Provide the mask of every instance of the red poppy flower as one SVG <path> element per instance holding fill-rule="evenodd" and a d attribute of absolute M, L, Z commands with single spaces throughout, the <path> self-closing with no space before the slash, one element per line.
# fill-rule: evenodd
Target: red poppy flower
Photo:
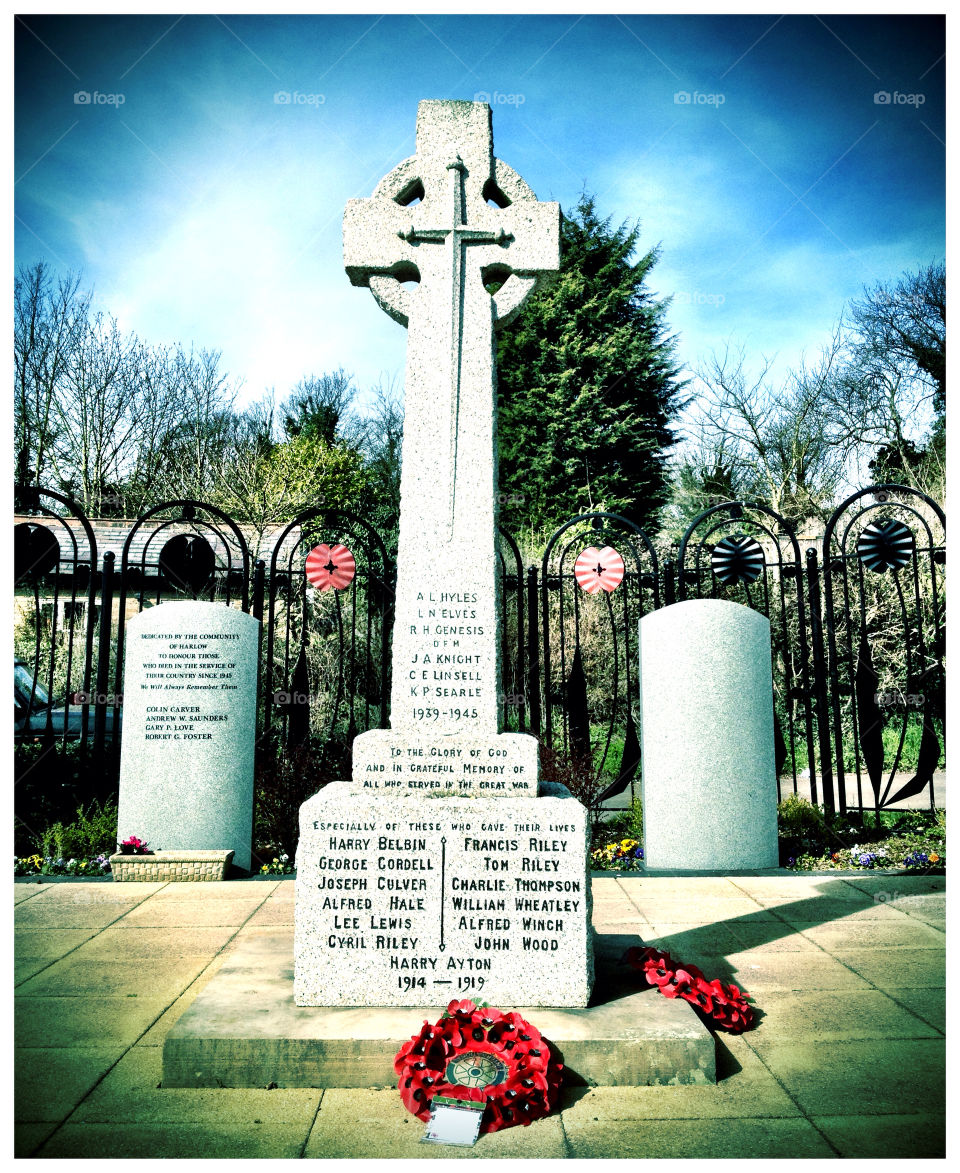
<path fill-rule="evenodd" d="M 342 545 L 329 546 L 323 542 L 311 550 L 306 559 L 305 572 L 310 583 L 322 591 L 329 589 L 343 589 L 353 580 L 356 570 L 356 563 L 354 557 L 348 548 Z"/>
<path fill-rule="evenodd" d="M 623 559 L 615 549 L 606 545 L 602 550 L 590 547 L 582 551 L 575 562 L 574 573 L 577 583 L 588 593 L 595 593 L 602 589 L 607 592 L 612 592 L 622 581 L 625 571 Z"/>

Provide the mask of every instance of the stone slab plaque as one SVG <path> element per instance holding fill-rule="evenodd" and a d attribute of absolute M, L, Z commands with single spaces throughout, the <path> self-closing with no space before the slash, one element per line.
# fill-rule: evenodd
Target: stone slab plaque
<path fill-rule="evenodd" d="M 297 860 L 294 996 L 300 1006 L 407 1006 L 445 1004 L 456 997 L 510 1006 L 587 1006 L 594 977 L 586 810 L 561 785 L 542 783 L 538 800 L 485 797 L 442 798 L 396 793 L 358 794 L 342 782 L 332 783 L 302 806 Z"/>
<path fill-rule="evenodd" d="M 724 600 L 689 600 L 648 613 L 639 623 L 643 809 L 646 871 L 711 871 L 765 869 L 778 867 L 777 792 L 774 741 L 770 624 L 758 611 Z"/>
<path fill-rule="evenodd" d="M 222 604 L 199 602 L 170 602 L 145 610 L 128 621 L 126 631 L 118 838 L 136 835 L 155 850 L 233 850 L 236 866 L 250 869 L 260 623 L 250 615 Z"/>
<path fill-rule="evenodd" d="M 358 736 L 353 742 L 353 788 L 359 790 L 429 792 L 439 795 L 473 793 L 489 796 L 518 796 L 537 797 L 538 743 L 532 736 L 519 734 L 468 735 L 460 736 L 399 735 L 395 730 L 372 730 Z"/>

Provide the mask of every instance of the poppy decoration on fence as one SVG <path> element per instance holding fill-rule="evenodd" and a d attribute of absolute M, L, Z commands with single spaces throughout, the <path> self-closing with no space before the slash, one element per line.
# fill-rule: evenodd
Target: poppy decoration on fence
<path fill-rule="evenodd" d="M 872 571 L 882 573 L 888 570 L 898 570 L 908 563 L 914 552 L 914 541 L 913 534 L 903 523 L 896 520 L 879 520 L 866 526 L 860 535 L 857 545 L 857 557 Z"/>
<path fill-rule="evenodd" d="M 592 546 L 583 550 L 576 560 L 574 571 L 575 578 L 580 587 L 588 593 L 593 594 L 601 590 L 612 593 L 624 578 L 625 568 L 623 559 L 616 550 L 606 545 L 601 551 Z"/>
<path fill-rule="evenodd" d="M 324 543 L 313 548 L 307 556 L 305 564 L 305 573 L 310 583 L 322 591 L 332 588 L 338 590 L 347 587 L 355 576 L 356 564 L 354 557 L 348 548 L 342 545 L 329 546 Z"/>
<path fill-rule="evenodd" d="M 711 555 L 711 567 L 714 574 L 721 584 L 727 586 L 739 583 L 748 585 L 756 581 L 764 570 L 765 561 L 762 547 L 756 539 L 743 535 L 734 535 L 723 538 L 714 545 Z"/>
<path fill-rule="evenodd" d="M 505 1012 L 467 1000 L 451 1002 L 435 1024 L 425 1022 L 420 1032 L 401 1048 L 394 1060 L 402 1102 L 413 1115 L 428 1123 L 432 1098 L 440 1096 L 486 1104 L 480 1127 L 482 1132 L 492 1132 L 546 1116 L 556 1104 L 562 1075 L 562 1058 L 534 1026 L 514 1012 Z"/>

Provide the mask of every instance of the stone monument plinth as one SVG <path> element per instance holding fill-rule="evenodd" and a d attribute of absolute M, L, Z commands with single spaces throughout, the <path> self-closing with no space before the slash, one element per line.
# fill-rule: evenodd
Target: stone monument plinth
<path fill-rule="evenodd" d="M 725 600 L 708 599 L 684 601 L 643 615 L 639 625 L 642 785 L 645 871 L 738 871 L 778 867 L 777 790 L 774 739 L 770 627 L 768 619 L 755 610 Z"/>
<path fill-rule="evenodd" d="M 235 865 L 250 870 L 253 814 L 254 759 L 260 622 L 251 615 L 220 603 L 180 601 L 164 603 L 141 612 L 127 622 L 124 664 L 124 693 L 119 794 L 118 840 L 136 835 L 155 850 L 232 850 Z"/>

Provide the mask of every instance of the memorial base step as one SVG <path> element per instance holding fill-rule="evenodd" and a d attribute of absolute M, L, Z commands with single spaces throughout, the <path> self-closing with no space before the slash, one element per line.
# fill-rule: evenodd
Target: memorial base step
<path fill-rule="evenodd" d="M 293 998 L 293 928 L 263 929 L 239 939 L 215 974 L 169 1033 L 164 1044 L 162 1087 L 304 1087 L 373 1088 L 394 1085 L 393 1058 L 401 1045 L 419 1031 L 424 1020 L 435 1021 L 444 1007 L 440 1004 L 419 1008 L 297 1007 Z M 597 979 L 590 1005 L 583 1009 L 499 1007 L 521 1011 L 562 1051 L 567 1084 L 611 1086 L 708 1084 L 716 1081 L 714 1037 L 686 1002 L 662 998 L 653 988 L 638 989 L 636 972 L 616 964 L 626 947 L 639 943 L 637 936 L 599 935 L 595 938 Z"/>

